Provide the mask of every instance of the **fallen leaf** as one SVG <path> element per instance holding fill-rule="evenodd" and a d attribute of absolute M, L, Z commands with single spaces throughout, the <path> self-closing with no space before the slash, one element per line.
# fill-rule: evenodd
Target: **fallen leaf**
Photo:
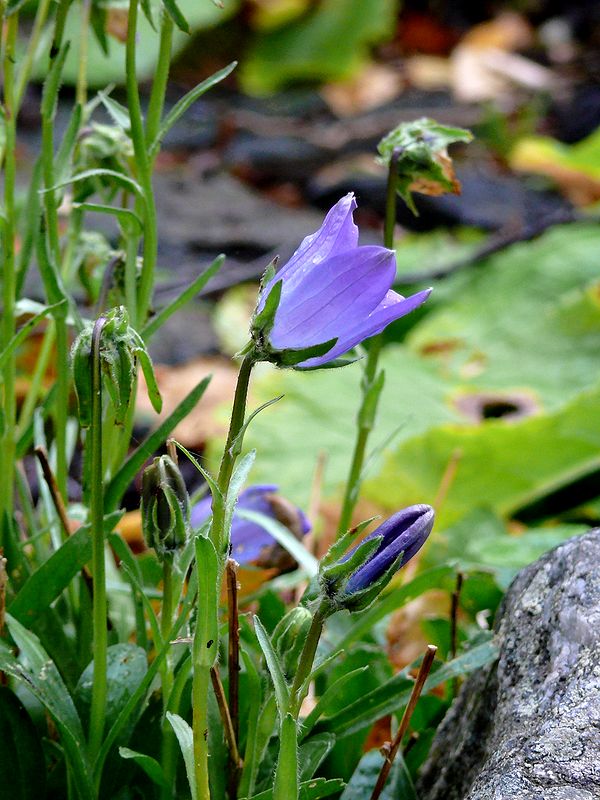
<path fill-rule="evenodd" d="M 393 100 L 401 94 L 404 82 L 399 70 L 391 66 L 373 63 L 368 65 L 350 80 L 326 84 L 321 90 L 321 94 L 334 113 L 341 117 L 352 116 L 375 108 Z"/>

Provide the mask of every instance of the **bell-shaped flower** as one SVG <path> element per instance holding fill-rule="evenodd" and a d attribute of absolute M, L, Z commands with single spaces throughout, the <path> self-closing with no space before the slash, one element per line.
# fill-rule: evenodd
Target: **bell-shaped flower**
<path fill-rule="evenodd" d="M 351 532 L 334 544 L 321 563 L 320 578 L 321 592 L 331 600 L 331 612 L 337 608 L 346 608 L 352 611 L 363 610 L 375 599 L 397 571 L 409 561 L 421 548 L 431 532 L 434 521 L 434 510 L 429 505 L 419 504 L 405 508 L 393 515 L 346 554 L 347 538 L 356 534 Z"/>
<path fill-rule="evenodd" d="M 279 522 L 289 529 L 299 540 L 311 530 L 310 522 L 303 512 L 277 493 L 278 489 L 277 485 L 256 485 L 249 487 L 241 492 L 233 515 L 231 530 L 231 557 L 241 564 L 265 567 L 277 566 L 282 570 L 295 566 L 292 557 L 276 543 L 272 536 L 258 523 L 243 517 L 239 512 L 246 510 L 256 512 Z M 209 494 L 193 506 L 191 514 L 191 524 L 194 529 L 199 528 L 211 515 L 211 498 Z"/>
<path fill-rule="evenodd" d="M 252 335 L 258 356 L 282 366 L 313 368 L 330 363 L 364 340 L 383 331 L 387 325 L 419 307 L 427 298 L 431 289 L 421 291 L 407 298 L 391 290 L 396 274 L 396 260 L 394 251 L 380 246 L 358 246 L 358 230 L 352 218 L 356 205 L 353 194 L 349 193 L 331 208 L 319 230 L 304 239 L 290 260 L 275 274 L 267 275 L 253 320 Z"/>

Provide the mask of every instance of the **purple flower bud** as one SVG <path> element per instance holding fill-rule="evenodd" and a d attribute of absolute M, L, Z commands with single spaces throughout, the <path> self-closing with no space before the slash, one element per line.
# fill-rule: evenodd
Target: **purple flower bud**
<path fill-rule="evenodd" d="M 268 532 L 257 523 L 244 519 L 238 514 L 239 510 L 254 511 L 276 520 L 287 527 L 299 539 L 311 530 L 310 522 L 304 513 L 282 497 L 277 494 L 278 489 L 277 485 L 258 485 L 249 487 L 240 493 L 237 505 L 233 517 L 231 531 L 231 556 L 240 564 L 254 564 L 258 566 L 274 566 L 273 561 L 279 546 Z M 196 529 L 207 520 L 211 513 L 211 498 L 209 494 L 193 506 L 191 513 L 191 526 Z M 285 562 L 279 566 L 288 567 L 289 563 Z"/>
<path fill-rule="evenodd" d="M 331 346 L 325 353 L 300 361 L 296 366 L 306 368 L 322 366 L 342 355 L 362 341 L 383 331 L 387 325 L 417 308 L 428 298 L 430 288 L 406 298 L 391 290 L 396 274 L 396 260 L 394 251 L 378 246 L 358 246 L 358 230 L 353 220 L 353 212 L 356 206 L 353 194 L 349 193 L 334 205 L 317 232 L 305 238 L 292 257 L 264 287 L 258 302 L 255 318 L 264 309 L 267 298 L 277 283 L 281 282 L 281 295 L 274 317 L 263 330 L 254 328 L 253 335 L 258 348 L 266 360 L 285 363 L 277 354 L 285 352 L 302 351 L 331 342 Z"/>
<path fill-rule="evenodd" d="M 401 558 L 398 568 L 404 566 L 421 548 L 431 532 L 434 521 L 434 510 L 428 505 L 421 504 L 408 507 L 396 513 L 362 541 L 367 541 L 377 537 L 383 537 L 378 548 L 368 561 L 360 566 L 349 578 L 343 589 L 343 595 L 351 595 L 370 587 L 383 577 L 401 554 Z M 345 557 L 350 557 L 356 548 Z"/>

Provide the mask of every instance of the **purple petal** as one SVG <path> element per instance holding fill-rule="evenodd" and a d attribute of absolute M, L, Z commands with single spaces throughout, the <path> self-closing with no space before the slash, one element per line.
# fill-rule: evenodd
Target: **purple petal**
<path fill-rule="evenodd" d="M 383 540 L 376 554 L 365 564 L 358 568 L 348 581 L 344 589 L 346 595 L 366 588 L 380 578 L 398 557 L 402 553 L 401 566 L 407 563 L 421 548 L 431 532 L 434 521 L 434 511 L 429 505 L 419 504 L 404 509 L 391 517 L 365 539 L 370 539 L 376 536 L 383 536 Z"/>
<path fill-rule="evenodd" d="M 299 363 L 299 367 L 314 367 L 322 365 L 344 354 L 359 343 L 381 332 L 392 322 L 410 313 L 425 302 L 432 290 L 428 289 L 417 293 L 407 298 L 391 290 L 387 292 L 383 300 L 373 312 L 367 316 L 357 320 L 352 329 L 347 331 L 344 336 L 340 336 L 333 348 L 324 355 Z"/>
<path fill-rule="evenodd" d="M 328 212 L 320 229 L 304 239 L 289 261 L 280 269 L 272 280 L 266 285 L 261 294 L 257 307 L 258 311 L 262 310 L 267 296 L 275 283 L 283 278 L 292 290 L 303 278 L 306 271 L 320 264 L 332 254 L 355 249 L 358 244 L 358 229 L 353 220 L 353 212 L 357 206 L 353 193 L 349 193 L 338 201 Z"/>
<path fill-rule="evenodd" d="M 300 349 L 325 342 L 333 338 L 352 338 L 354 329 L 383 302 L 396 273 L 395 252 L 378 246 L 365 246 L 333 256 L 305 275 L 301 284 L 294 290 L 284 281 L 281 300 L 269 338 L 271 345 L 277 349 Z"/>

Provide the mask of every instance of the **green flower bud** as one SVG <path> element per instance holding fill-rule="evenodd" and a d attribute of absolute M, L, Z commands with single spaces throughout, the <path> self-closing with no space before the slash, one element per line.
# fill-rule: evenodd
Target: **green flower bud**
<path fill-rule="evenodd" d="M 300 657 L 312 622 L 312 615 L 307 608 L 300 606 L 292 609 L 279 621 L 271 636 L 273 646 L 279 657 L 285 676 L 288 680 L 295 675 Z"/>
<path fill-rule="evenodd" d="M 178 467 L 169 456 L 164 455 L 154 459 L 153 463 L 144 471 L 142 481 L 142 501 L 141 505 L 143 534 L 148 547 L 154 548 L 161 561 L 185 545 L 190 527 L 190 506 L 188 493 L 183 479 Z"/>

